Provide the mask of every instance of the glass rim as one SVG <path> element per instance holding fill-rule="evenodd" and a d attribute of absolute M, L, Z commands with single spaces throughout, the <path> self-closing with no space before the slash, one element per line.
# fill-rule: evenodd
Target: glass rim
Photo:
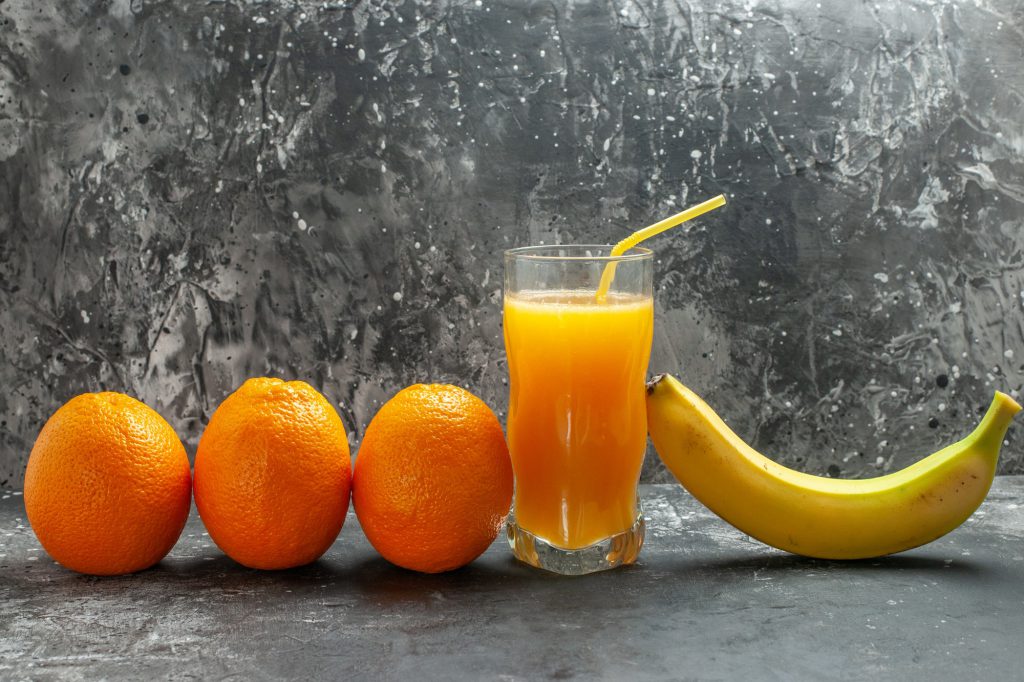
<path fill-rule="evenodd" d="M 504 250 L 504 256 L 507 261 L 511 259 L 544 262 L 555 262 L 559 261 L 582 262 L 590 261 L 607 263 L 614 262 L 625 262 L 649 260 L 653 258 L 654 251 L 645 247 L 634 247 L 627 253 L 618 256 L 604 255 L 557 255 L 543 252 L 556 250 L 571 251 L 600 250 L 610 251 L 615 245 L 611 244 L 567 244 L 565 245 L 537 245 L 520 247 Z"/>

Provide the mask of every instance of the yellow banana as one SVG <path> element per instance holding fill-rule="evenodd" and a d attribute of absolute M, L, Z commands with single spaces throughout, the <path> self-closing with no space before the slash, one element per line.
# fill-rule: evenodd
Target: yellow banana
<path fill-rule="evenodd" d="M 935 540 L 961 525 L 985 499 L 994 476 L 999 452 L 1006 429 L 1021 406 L 1009 396 L 997 391 L 986 415 L 971 435 L 895 473 L 863 480 L 843 480 L 814 476 L 789 469 L 768 459 L 743 442 L 703 400 L 671 376 L 661 375 L 647 385 L 648 430 L 657 452 L 667 467 L 691 494 L 730 524 L 764 543 L 795 554 L 828 559 L 854 559 L 880 556 L 910 549 Z"/>

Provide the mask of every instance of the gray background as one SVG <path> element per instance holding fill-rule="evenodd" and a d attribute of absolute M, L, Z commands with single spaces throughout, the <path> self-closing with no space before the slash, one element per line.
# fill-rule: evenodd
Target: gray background
<path fill-rule="evenodd" d="M 831 475 L 870 476 L 897 468 L 967 432 L 996 389 L 1019 391 L 1024 369 L 1024 123 L 1024 8 L 1015 0 L 967 2 L 489 2 L 219 3 L 215 2 L 0 2 L 0 438 L 0 485 L 18 487 L 33 439 L 50 412 L 79 391 L 126 390 L 164 414 L 193 451 L 204 424 L 221 399 L 250 375 L 307 379 L 337 404 L 355 443 L 382 400 L 415 381 L 449 381 L 469 387 L 503 415 L 507 392 L 500 312 L 502 249 L 531 243 L 615 241 L 632 229 L 722 191 L 731 203 L 693 229 L 658 239 L 656 333 L 650 372 L 676 372 L 759 448 L 788 465 Z M 1000 471 L 1024 474 L 1020 437 L 1011 429 Z M 644 480 L 669 480 L 649 455 Z"/>

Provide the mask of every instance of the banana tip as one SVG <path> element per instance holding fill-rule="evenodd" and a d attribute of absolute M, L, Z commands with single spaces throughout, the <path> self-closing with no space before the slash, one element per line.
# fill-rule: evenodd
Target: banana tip
<path fill-rule="evenodd" d="M 658 383 L 659 383 L 665 378 L 666 374 L 665 373 L 661 373 L 652 377 L 646 384 L 646 390 L 647 394 L 651 394 L 654 390 Z"/>
<path fill-rule="evenodd" d="M 1015 399 L 1009 395 L 1000 391 L 996 391 L 995 400 L 1000 403 L 1013 414 L 1020 412 L 1022 408 L 1020 404 Z"/>

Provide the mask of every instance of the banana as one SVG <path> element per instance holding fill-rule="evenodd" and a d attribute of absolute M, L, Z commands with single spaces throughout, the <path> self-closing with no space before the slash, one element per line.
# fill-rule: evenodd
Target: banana
<path fill-rule="evenodd" d="M 899 471 L 884 476 L 860 480 L 843 480 L 815 476 L 780 466 L 743 442 L 704 401 L 673 377 L 661 374 L 647 385 L 648 429 L 655 448 L 665 465 L 691 494 L 731 525 L 766 544 L 795 554 L 824 559 L 863 559 L 904 551 L 933 541 L 960 526 L 984 500 L 992 482 L 1004 433 L 1021 406 L 1006 394 L 997 391 L 988 411 L 973 434 Z"/>

